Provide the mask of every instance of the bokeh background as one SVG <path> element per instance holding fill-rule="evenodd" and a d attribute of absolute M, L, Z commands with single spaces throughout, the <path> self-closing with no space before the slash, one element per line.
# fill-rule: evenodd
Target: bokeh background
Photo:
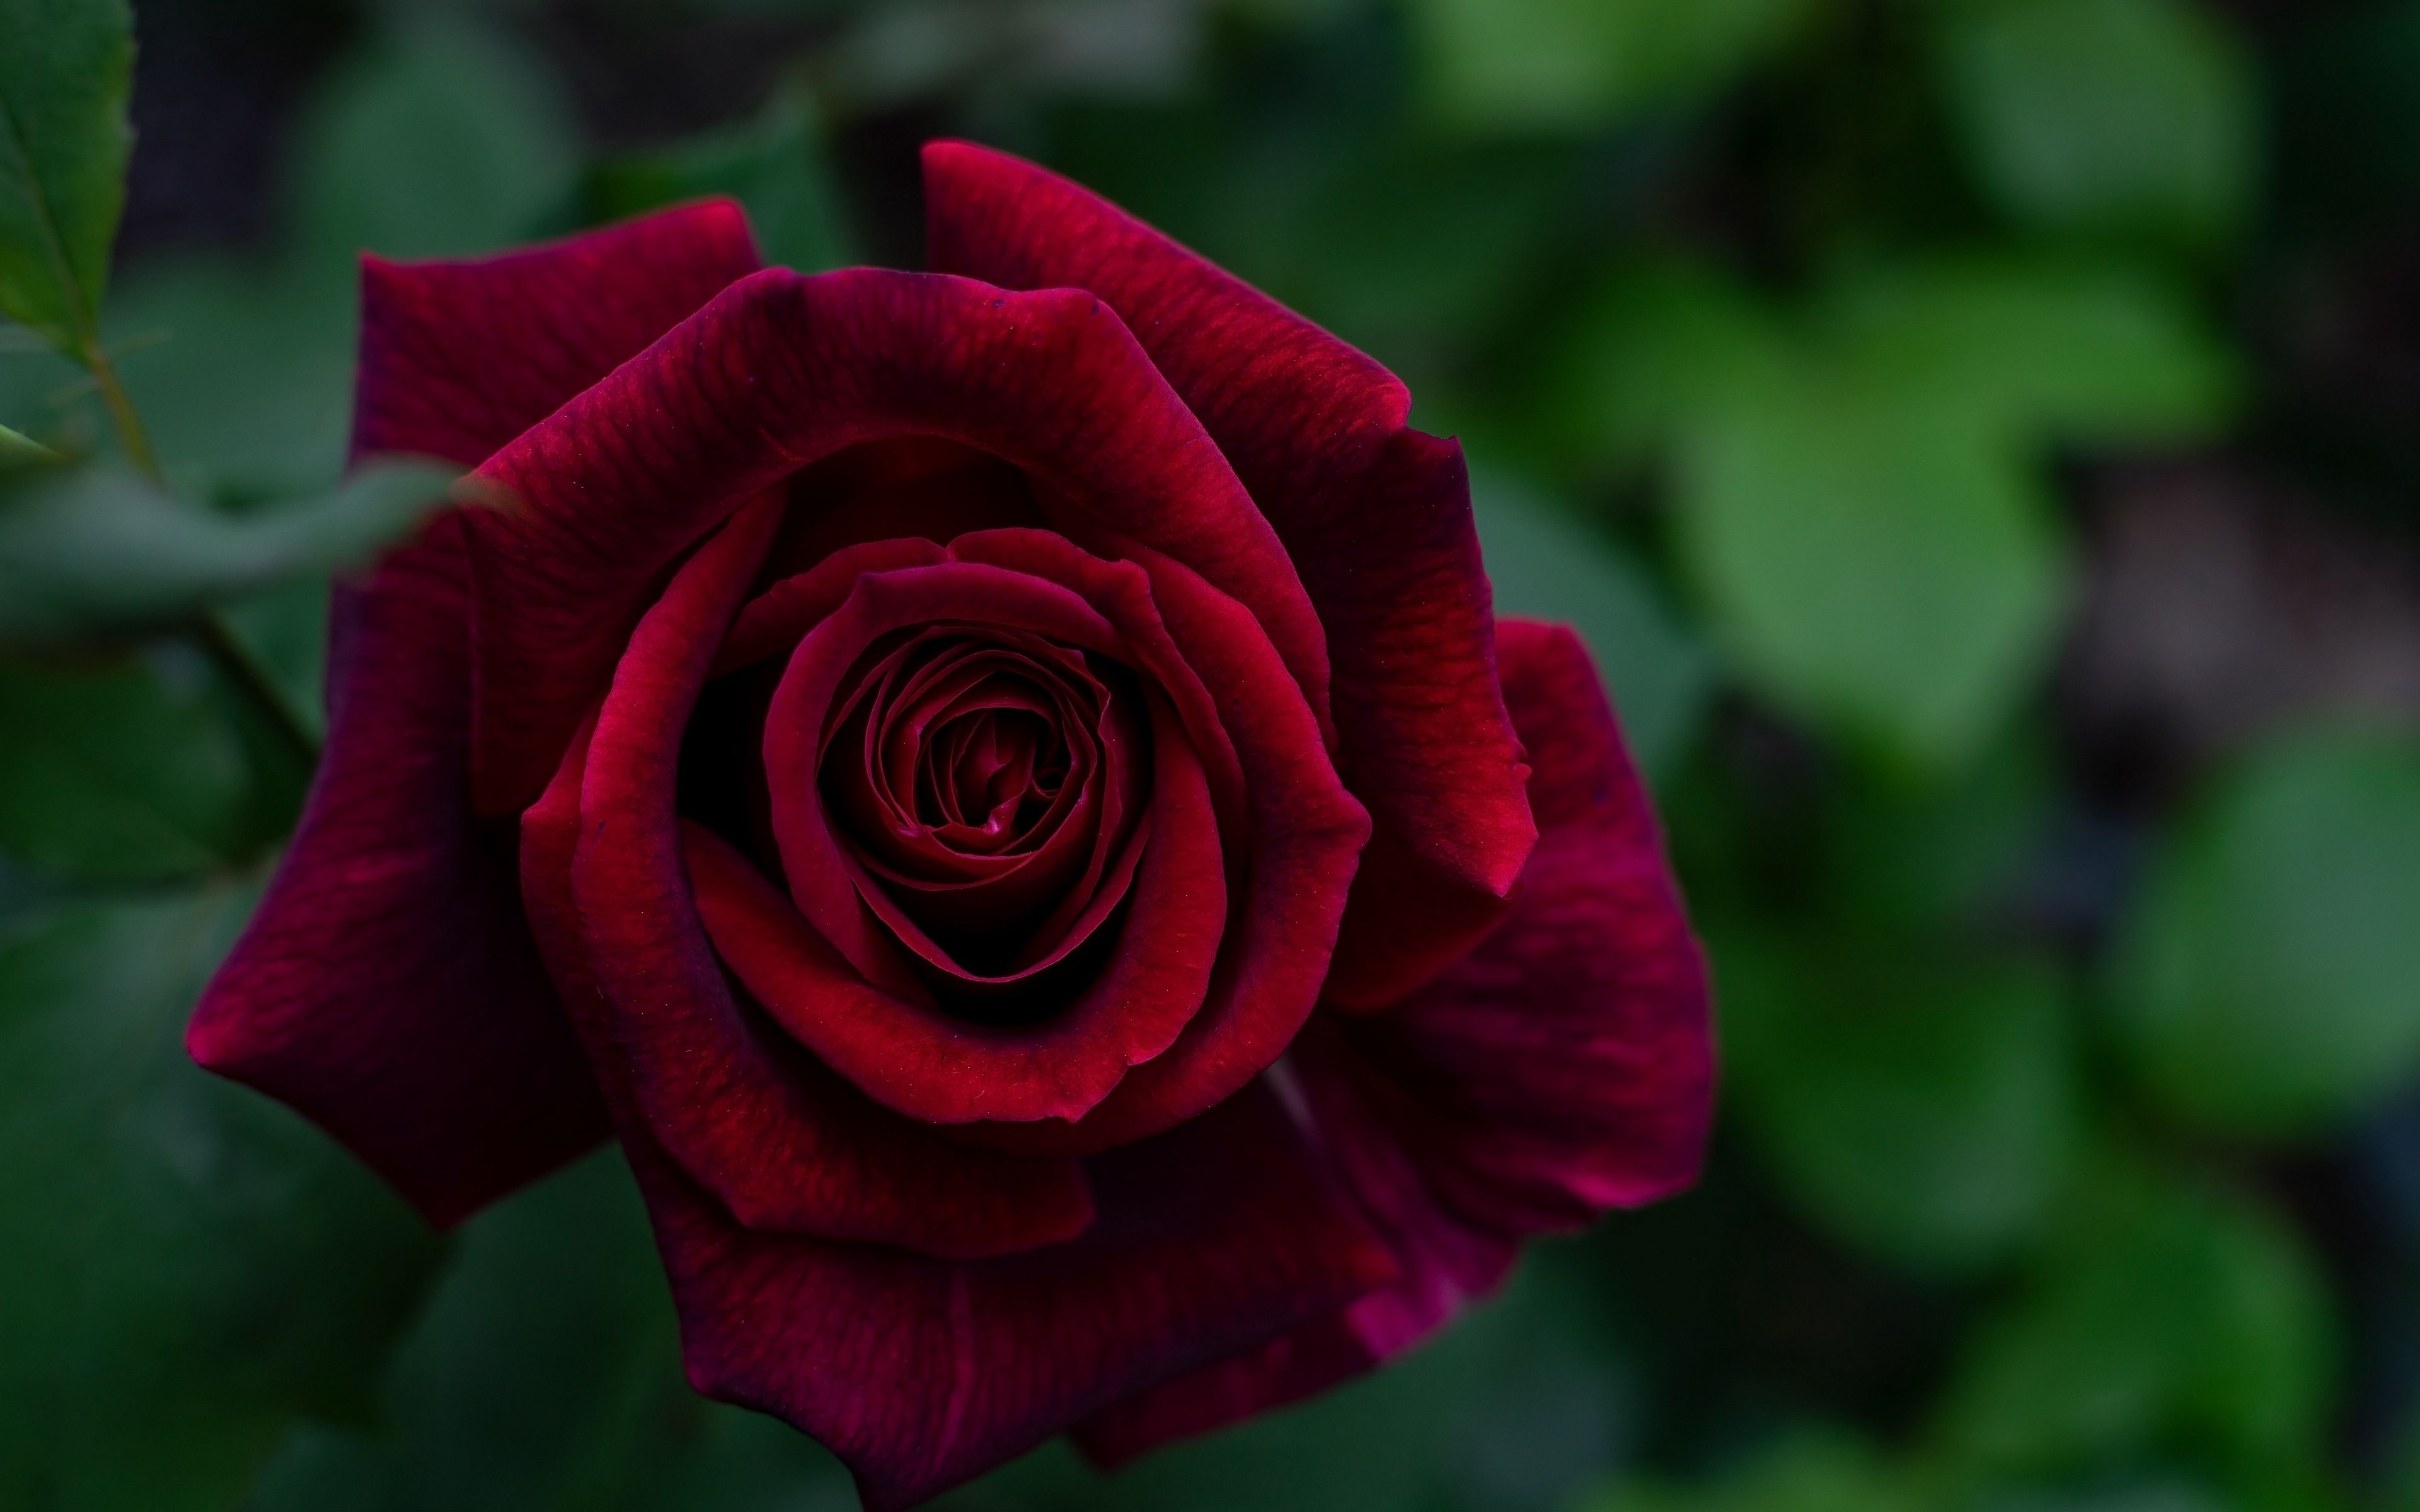
<path fill-rule="evenodd" d="M 137 0 L 136 154 L 105 330 L 172 479 L 238 528 L 334 481 L 349 417 L 355 254 L 470 255 L 712 192 L 742 198 L 773 261 L 919 263 L 918 143 L 956 133 L 1020 151 L 1095 187 L 1380 358 L 1411 382 L 1419 425 L 1465 439 L 1500 609 L 1575 622 L 1601 658 L 1716 963 L 1727 1067 L 1722 1121 L 1699 1191 L 1536 1252 L 1506 1294 L 1384 1376 L 1103 1479 L 1055 1445 L 944 1500 L 953 1512 L 1233 1508 L 1511 1512 L 2401 1512 L 2420 1510 L 2420 2 L 2372 0 L 536 0 L 479 6 L 296 0 Z M 839 1510 L 855 1504 L 836 1464 L 783 1427 L 690 1395 L 634 1192 L 601 1154 L 440 1239 L 300 1119 L 186 1065 L 178 1035 L 195 989 L 244 915 L 301 796 L 299 764 L 189 644 L 166 640 L 0 656 L 0 1504 L 36 1508 Z M 70 451 L 111 446 L 88 382 L 0 325 L 0 422 Z M 226 607 L 242 644 L 313 720 L 326 579 L 303 571 Z"/>

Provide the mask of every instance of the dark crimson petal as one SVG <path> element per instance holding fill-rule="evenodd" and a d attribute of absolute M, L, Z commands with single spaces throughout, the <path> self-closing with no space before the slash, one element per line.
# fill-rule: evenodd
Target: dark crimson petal
<path fill-rule="evenodd" d="M 1365 1055 L 1420 1093 L 1431 1120 L 1417 1151 L 1446 1196 L 1473 1218 L 1517 1232 L 1572 1226 L 1607 1208 L 1644 1204 L 1688 1185 L 1698 1171 L 1712 1104 L 1714 1061 L 1706 970 L 1665 856 L 1658 825 L 1587 652 L 1569 628 L 1513 621 L 1499 628 L 1508 702 L 1534 765 L 1529 791 L 1544 834 L 1512 918 L 1477 950 L 1413 1000 L 1349 1029 Z"/>
<path fill-rule="evenodd" d="M 936 636 L 957 643 L 896 688 L 887 677 L 866 677 L 850 699 L 859 716 L 871 716 L 873 702 L 890 700 L 879 719 L 844 716 L 836 726 L 827 722 L 822 753 L 823 788 L 859 849 L 851 856 L 883 884 L 864 892 L 864 901 L 909 948 L 954 979 L 976 975 L 926 935 L 926 929 L 967 932 L 1023 922 L 1032 934 L 1011 971 L 1021 974 L 1056 961 L 1077 948 L 1118 902 L 1133 866 L 1127 852 L 1147 791 L 1139 764 L 1144 740 L 1141 711 L 1111 700 L 1078 655 L 997 625 L 975 633 L 985 640 L 976 647 L 956 628 L 931 629 L 892 655 L 885 666 L 897 664 Z M 1029 682 L 1016 693 L 985 671 L 1008 664 L 1041 678 L 1037 657 L 1061 662 L 1089 687 L 1100 717 L 1097 734 L 1083 729 L 1071 709 L 1057 720 L 1076 743 L 1071 777 L 1043 816 L 1048 831 L 1034 843 L 971 854 L 944 843 L 954 831 L 931 829 L 884 793 L 911 787 L 923 721 L 917 712 L 946 714 L 965 698 L 1000 699 L 1046 707 Z M 892 757 L 885 782 L 877 734 Z"/>
<path fill-rule="evenodd" d="M 1245 814 L 1245 774 L 1230 734 L 1222 723 L 1219 705 L 1171 637 L 1151 596 L 1151 575 L 1137 563 L 1104 561 L 1051 532 L 1026 529 L 1001 529 L 965 534 L 949 545 L 949 560 L 992 565 L 1054 581 L 1076 594 L 1114 626 L 1134 667 L 1156 684 L 1176 713 L 1209 781 L 1223 833 L 1240 833 Z M 1288 697 L 1281 687 L 1275 692 L 1280 702 Z"/>
<path fill-rule="evenodd" d="M 1306 1059 L 1318 1068 L 1296 1079 L 1280 1072 L 1322 1132 L 1324 1147 L 1343 1175 L 1362 1211 L 1391 1250 L 1399 1272 L 1394 1280 L 1286 1335 L 1121 1401 L 1078 1426 L 1073 1437 L 1087 1455 L 1105 1467 L 1118 1465 L 1170 1440 L 1199 1434 L 1309 1396 L 1364 1372 L 1427 1336 L 1470 1303 L 1492 1294 L 1509 1273 L 1519 1247 L 1512 1238 L 1471 1226 L 1439 1203 L 1418 1163 L 1393 1140 L 1389 1119 L 1417 1116 L 1399 1088 L 1389 1088 L 1332 1049 L 1333 1024 L 1322 1022 L 1306 1032 Z M 1285 1073 L 1303 1071 L 1291 1057 Z"/>
<path fill-rule="evenodd" d="M 742 503 L 812 462 L 862 442 L 929 434 L 991 453 L 1027 471 L 1054 526 L 1080 540 L 1136 541 L 1180 558 L 1254 609 L 1317 710 L 1326 708 L 1326 658 L 1319 623 L 1277 538 L 1199 424 L 1114 316 L 1092 297 L 1071 290 L 1012 293 L 963 279 L 859 269 L 805 278 L 776 269 L 742 280 L 657 343 L 500 450 L 480 471 L 519 498 L 516 510 L 480 512 L 473 532 L 473 792 L 485 811 L 511 811 L 540 791 L 570 730 L 602 687 L 627 633 L 674 558 Z"/>
<path fill-rule="evenodd" d="M 362 329 L 354 430 L 355 453 L 399 451 L 430 455 L 473 467 L 699 309 L 726 286 L 761 267 L 744 214 L 733 201 L 716 200 L 682 207 L 537 248 L 473 261 L 401 263 L 364 257 Z"/>
<path fill-rule="evenodd" d="M 260 910 L 200 1000 L 186 1040 L 196 1061 L 299 1107 L 388 1178 L 441 1227 L 566 1161 L 605 1135 L 605 1119 L 586 1066 L 520 919 L 510 825 L 473 819 L 468 805 L 467 600 L 457 517 L 441 517 L 420 543 L 392 554 L 364 585 L 338 589 L 332 640 L 330 739 L 301 823 Z"/>
<path fill-rule="evenodd" d="M 681 734 L 713 654 L 780 520 L 778 497 L 741 511 L 685 564 L 634 633 L 583 752 L 575 743 L 543 799 L 524 818 L 524 896 L 596 1058 L 613 1067 L 609 1086 L 626 1096 L 621 1131 L 628 1143 L 635 1120 L 745 1226 L 877 1242 L 954 1257 L 998 1254 L 1058 1242 L 1084 1230 L 1091 1202 L 1077 1163 L 1001 1158 L 960 1145 L 878 1108 L 743 1013 L 705 935 L 688 881 L 673 799 Z"/>
<path fill-rule="evenodd" d="M 672 1282 L 690 1381 L 706 1394 L 780 1416 L 824 1443 L 850 1467 L 869 1512 L 906 1508 L 1013 1458 L 1109 1402 L 1331 1312 L 1394 1273 L 1387 1252 L 1323 1172 L 1318 1157 L 1266 1094 L 1252 1090 L 1172 1133 L 1088 1162 L 1101 1214 L 1082 1239 L 1032 1255 L 953 1266 L 881 1250 L 737 1230 L 659 1154 L 630 1150 Z"/>
<path fill-rule="evenodd" d="M 1118 633 L 1077 594 L 1039 578 L 955 561 L 859 577 L 848 597 L 799 641 L 766 714 L 763 753 L 775 834 L 790 892 L 807 921 L 867 980 L 898 995 L 921 1000 L 892 943 L 915 929 L 860 866 L 832 826 L 820 778 L 828 719 L 850 672 L 876 640 L 897 630 L 945 620 L 1021 631 L 1116 658 L 1125 653 Z M 936 965 L 946 964 L 947 955 L 932 947 Z"/>
<path fill-rule="evenodd" d="M 1074 1126 L 1051 1123 L 983 1131 L 1016 1148 L 1094 1150 L 1168 1129 L 1232 1094 L 1277 1058 L 1308 1017 L 1318 995 L 1344 898 L 1369 829 L 1367 817 L 1336 778 L 1307 704 L 1295 694 L 1277 653 L 1247 608 L 1164 556 L 1136 548 L 1133 562 L 1104 563 L 1048 532 L 1005 530 L 960 537 L 951 554 L 1049 578 L 1078 591 L 1115 625 L 1143 669 L 1213 704 L 1213 727 L 1230 746 L 1242 777 L 1240 809 L 1224 823 L 1232 869 L 1227 933 L 1208 998 L 1168 1052 L 1134 1069 L 1099 1106 Z M 1129 930 L 1157 927 L 1139 913 Z"/>
<path fill-rule="evenodd" d="M 847 448 L 804 469 L 790 481 L 792 511 L 771 552 L 769 576 L 782 577 L 808 570 L 836 552 L 857 544 L 920 538 L 939 546 L 970 531 L 1009 526 L 1043 528 L 1048 524 L 1024 473 L 999 456 L 925 434 Z"/>
<path fill-rule="evenodd" d="M 1569 629 L 1508 620 L 1497 627 L 1509 706 L 1534 764 L 1528 792 L 1543 832 L 1512 916 L 1484 943 L 1415 995 L 1383 1015 L 1321 1016 L 1287 1057 L 1315 1119 L 1372 1219 L 1395 1247 L 1402 1279 L 1289 1339 L 1121 1404 L 1086 1425 L 1079 1441 L 1109 1461 L 1323 1388 L 1417 1342 L 1500 1279 L 1521 1238 L 1581 1226 L 1607 1209 L 1651 1202 L 1694 1180 L 1712 1112 L 1714 1061 L 1706 972 L 1666 862 L 1656 823 L 1586 652 Z"/>
<path fill-rule="evenodd" d="M 187 1036 L 195 1059 L 310 1113 L 443 1226 L 570 1158 L 605 1134 L 603 1109 L 515 904 L 513 824 L 477 821 L 469 810 L 469 594 L 460 520 L 448 518 L 388 559 L 361 585 L 339 585 L 332 610 L 329 741 L 297 834 L 252 925 L 204 996 Z M 759 265 L 742 214 L 727 201 L 689 207 L 532 251 L 475 262 L 405 264 L 365 258 L 353 453 L 415 452 L 473 465 Z"/>
<path fill-rule="evenodd" d="M 716 656 L 710 674 L 718 677 L 761 660 L 788 654 L 804 635 L 845 602 L 861 576 L 937 563 L 949 559 L 942 546 L 918 537 L 861 544 L 845 548 L 809 569 L 776 581 L 744 606 Z"/>
<path fill-rule="evenodd" d="M 1459 446 L 1406 428 L 1410 397 L 1398 380 L 1374 362 L 1079 187 L 1016 158 L 963 143 L 933 143 L 924 149 L 929 252 L 933 267 L 1016 288 L 1081 287 L 1118 312 L 1229 459 L 1288 550 L 1326 631 L 1336 726 L 1348 785 L 1369 809 L 1376 830 L 1338 948 L 1328 996 L 1342 1006 L 1374 1006 L 1397 998 L 1457 957 L 1498 918 L 1536 836 L 1523 799 L 1518 748 L 1497 688 L 1489 589 L 1480 558 Z"/>
<path fill-rule="evenodd" d="M 1206 784 L 1198 763 L 1161 700 L 1154 700 L 1155 800 L 1126 933 L 1099 977 L 1063 1011 L 1044 1025 L 1006 1030 L 985 1028 L 882 992 L 866 981 L 743 856 L 701 828 L 688 835 L 689 867 L 705 922 L 724 963 L 793 1037 L 877 1101 L 908 1117 L 934 1123 L 1081 1118 L 1135 1066 L 1163 1053 L 1205 998 L 1226 914 L 1219 842 Z"/>

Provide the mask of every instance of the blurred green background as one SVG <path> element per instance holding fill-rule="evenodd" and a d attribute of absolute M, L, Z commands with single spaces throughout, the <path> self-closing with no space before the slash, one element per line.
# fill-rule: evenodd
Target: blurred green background
<path fill-rule="evenodd" d="M 786 1428 L 690 1396 L 633 1190 L 605 1154 L 439 1238 L 300 1119 L 184 1062 L 180 1022 L 291 824 L 306 769 L 284 723 L 315 723 L 326 577 L 409 523 L 426 478 L 335 485 L 349 409 L 354 254 L 466 255 L 719 191 L 747 202 L 769 257 L 803 268 L 920 260 L 916 146 L 944 132 L 1006 146 L 1088 182 L 1379 357 L 1412 383 L 1420 424 L 1466 440 L 1499 607 L 1582 627 L 1655 784 L 1720 986 L 1727 1089 L 1710 1169 L 1698 1192 L 1534 1254 L 1506 1295 L 1387 1374 L 1103 1480 L 1054 1445 L 945 1500 L 954 1512 L 1228 1507 L 1491 1512 L 2420 1512 L 2420 0 L 536 0 L 473 7 L 307 0 L 137 0 L 132 172 L 97 343 L 157 442 L 166 494 L 122 468 L 95 383 L 26 324 L 1 326 L 0 718 L 0 1505 L 35 1508 L 847 1508 L 846 1478 Z M 111 245 L 107 132 L 79 214 Z M 88 7 L 0 0 L 19 26 Z"/>

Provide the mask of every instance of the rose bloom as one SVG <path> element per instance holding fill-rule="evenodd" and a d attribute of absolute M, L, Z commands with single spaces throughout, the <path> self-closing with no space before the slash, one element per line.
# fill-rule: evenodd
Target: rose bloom
<path fill-rule="evenodd" d="M 1503 1281 L 1522 1242 L 1683 1187 L 1699 1167 L 1713 1083 L 1706 980 L 1644 795 L 1586 651 L 1567 628 L 1493 618 L 1459 446 L 1407 427 L 1407 391 L 1380 365 L 1079 188 L 1004 154 L 942 143 L 924 153 L 931 272 L 762 270 L 738 208 L 711 202 L 484 262 L 365 265 L 354 450 L 449 457 L 500 486 L 506 507 L 449 512 L 334 599 L 326 756 L 279 875 L 191 1023 L 194 1057 L 314 1118 L 443 1226 L 614 1137 L 645 1196 L 697 1388 L 792 1422 L 845 1460 L 871 1507 L 911 1504 L 1064 1430 L 1104 1464 L 1317 1391 L 1402 1351 Z"/>

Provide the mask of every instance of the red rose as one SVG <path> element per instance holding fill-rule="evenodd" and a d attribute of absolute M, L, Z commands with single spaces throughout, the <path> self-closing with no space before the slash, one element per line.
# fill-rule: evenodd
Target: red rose
<path fill-rule="evenodd" d="M 479 264 L 366 265 L 355 448 L 450 456 L 510 489 L 516 508 L 448 515 L 336 602 L 326 760 L 278 880 L 192 1023 L 194 1057 L 310 1114 L 444 1225 L 613 1134 L 649 1205 L 699 1389 L 783 1416 L 838 1452 L 875 1507 L 911 1504 L 1066 1428 L 1108 1460 L 1316 1390 L 1400 1350 L 1501 1280 L 1522 1238 L 1675 1190 L 1697 1169 L 1712 1081 L 1704 979 L 1647 805 L 1584 650 L 1565 629 L 1493 621 L 1457 445 L 1405 427 L 1406 392 L 1380 366 L 1079 189 L 1012 158 L 952 143 L 926 150 L 932 273 L 761 271 L 737 208 L 712 203 Z"/>

